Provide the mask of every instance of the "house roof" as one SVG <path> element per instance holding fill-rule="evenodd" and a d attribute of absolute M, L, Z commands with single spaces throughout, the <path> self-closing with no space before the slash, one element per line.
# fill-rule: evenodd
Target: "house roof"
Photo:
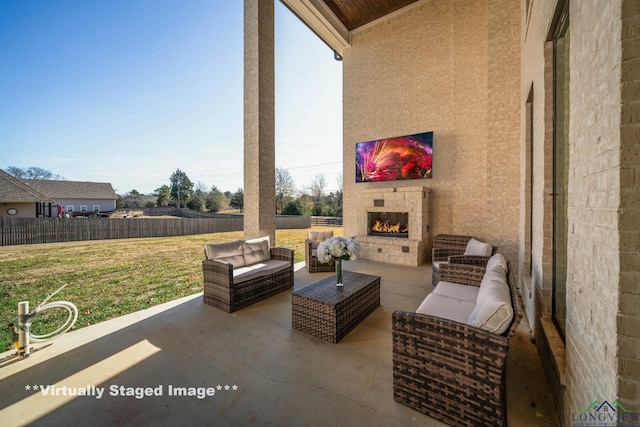
<path fill-rule="evenodd" d="M 57 180 L 23 180 L 27 185 L 50 198 L 55 199 L 95 199 L 116 200 L 117 196 L 110 183 L 85 182 Z"/>
<path fill-rule="evenodd" d="M 344 50 L 350 46 L 352 32 L 411 5 L 419 0 L 280 0 L 287 7 L 339 55 L 342 55 Z"/>
<path fill-rule="evenodd" d="M 0 201 L 7 203 L 42 202 L 51 202 L 52 200 L 42 193 L 27 184 L 23 181 L 16 178 L 2 170 L 0 170 Z"/>

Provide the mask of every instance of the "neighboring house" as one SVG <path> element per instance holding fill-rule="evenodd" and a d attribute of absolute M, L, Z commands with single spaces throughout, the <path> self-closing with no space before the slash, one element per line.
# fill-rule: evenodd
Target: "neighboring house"
<path fill-rule="evenodd" d="M 53 200 L 58 210 L 52 215 L 57 217 L 58 213 L 66 215 L 88 215 L 96 213 L 107 213 L 115 210 L 117 196 L 110 183 L 83 182 L 59 180 L 23 180 L 29 187 L 45 195 Z"/>
<path fill-rule="evenodd" d="M 22 181 L 5 172 L 0 169 L 0 217 L 13 217 L 30 218 L 42 216 L 57 216 L 57 207 L 53 207 L 53 200 Z"/>

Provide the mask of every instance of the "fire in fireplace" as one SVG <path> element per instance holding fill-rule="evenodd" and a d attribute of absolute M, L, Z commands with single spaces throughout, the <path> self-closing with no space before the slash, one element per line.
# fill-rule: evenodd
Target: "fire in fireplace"
<path fill-rule="evenodd" d="M 393 237 L 408 238 L 408 213 L 368 212 L 368 233 L 370 236 Z"/>

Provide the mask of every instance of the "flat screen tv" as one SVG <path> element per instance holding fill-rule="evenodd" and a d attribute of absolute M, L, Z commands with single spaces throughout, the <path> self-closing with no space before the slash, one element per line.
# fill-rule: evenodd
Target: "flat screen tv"
<path fill-rule="evenodd" d="M 432 178 L 433 140 L 433 132 L 426 132 L 417 134 L 356 143 L 356 182 L 373 182 Z"/>

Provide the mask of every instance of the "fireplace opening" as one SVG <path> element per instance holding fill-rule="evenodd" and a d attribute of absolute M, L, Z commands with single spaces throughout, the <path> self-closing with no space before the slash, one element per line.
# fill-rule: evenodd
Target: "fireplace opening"
<path fill-rule="evenodd" d="M 408 213 L 380 212 L 368 212 L 368 235 L 372 236 L 391 237 L 408 238 Z"/>

